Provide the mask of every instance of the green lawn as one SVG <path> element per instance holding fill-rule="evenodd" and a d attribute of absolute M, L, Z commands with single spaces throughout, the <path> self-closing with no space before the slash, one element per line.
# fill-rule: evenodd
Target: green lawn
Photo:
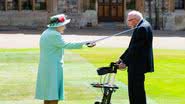
<path fill-rule="evenodd" d="M 145 83 L 147 95 L 156 101 L 157 103 L 162 104 L 185 104 L 185 54 L 185 50 L 154 50 L 155 66 L 155 73 L 150 73 L 146 74 L 146 78 Z M 88 49 L 73 51 L 75 52 L 86 58 L 86 59 L 92 63 L 97 67 L 105 66 L 109 64 L 112 61 L 116 61 L 122 53 L 125 50 L 118 48 L 111 48 L 113 49 L 107 48 L 98 48 L 94 49 Z M 125 71 L 121 71 L 123 72 L 118 72 L 117 79 L 125 83 L 127 83 L 127 72 Z"/>
<path fill-rule="evenodd" d="M 39 53 L 38 49 L 0 49 L 0 96 L 0 104 L 41 104 L 42 102 L 34 99 L 35 82 L 39 57 Z M 97 67 L 107 66 L 112 61 L 116 61 L 120 55 L 124 50 L 119 48 L 96 48 L 88 49 L 90 48 L 85 48 L 81 50 L 66 51 L 65 60 L 65 77 L 67 81 L 65 82 L 66 98 L 65 102 L 60 102 L 60 104 L 93 104 L 94 98 L 97 94 L 96 91 L 88 85 L 97 78 L 95 71 Z M 185 80 L 185 50 L 154 50 L 155 60 L 155 73 L 150 73 L 146 75 L 146 87 L 147 95 L 158 104 L 185 104 Z M 128 99 L 126 91 L 119 90 L 115 94 L 114 102 L 127 102 L 122 104 L 128 104 Z M 117 80 L 119 80 L 126 84 L 127 84 L 127 75 L 126 71 L 119 71 L 117 76 Z M 83 59 L 73 53 L 79 54 Z M 83 70 L 83 73 L 79 73 L 79 70 Z M 119 103 L 113 103 L 116 104 L 121 104 Z M 85 61 L 91 62 L 89 63 Z"/>
<path fill-rule="evenodd" d="M 0 83 L 1 81 L 0 88 L 0 104 L 42 104 L 42 101 L 34 99 L 35 88 L 35 84 L 37 71 L 39 56 L 39 50 L 37 49 L 0 49 Z M 90 84 L 94 82 L 98 82 L 99 78 L 96 74 L 95 67 L 85 59 L 81 57 L 77 54 L 72 53 L 68 50 L 65 54 L 65 66 L 64 70 L 65 88 L 65 101 L 60 101 L 60 103 L 58 104 L 93 104 L 94 101 L 97 96 L 101 97 L 102 95 L 101 91 L 91 87 Z M 127 104 L 128 102 L 127 92 L 125 89 L 121 89 L 113 96 L 113 100 L 114 104 L 124 103 Z"/>

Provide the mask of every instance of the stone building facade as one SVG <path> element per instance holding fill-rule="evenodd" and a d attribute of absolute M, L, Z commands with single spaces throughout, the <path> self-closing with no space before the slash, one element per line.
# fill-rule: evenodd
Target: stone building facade
<path fill-rule="evenodd" d="M 185 30 L 185 0 L 151 0 L 147 0 L 149 1 L 146 1 L 145 0 L 145 5 L 144 10 L 145 18 L 147 18 L 153 26 L 154 28 L 164 30 Z"/>
<path fill-rule="evenodd" d="M 174 30 L 185 30 L 185 0 L 0 0 L 0 27 L 6 26 L 27 27 L 25 26 L 32 27 L 43 27 L 47 25 L 49 17 L 56 14 L 63 13 L 67 14 L 72 20 L 69 26 L 73 27 L 77 27 L 79 28 L 89 26 L 101 26 L 102 23 L 108 23 L 121 24 L 126 27 L 126 16 L 129 11 L 134 9 L 138 10 L 143 13 L 145 18 L 149 21 L 155 29 Z"/>

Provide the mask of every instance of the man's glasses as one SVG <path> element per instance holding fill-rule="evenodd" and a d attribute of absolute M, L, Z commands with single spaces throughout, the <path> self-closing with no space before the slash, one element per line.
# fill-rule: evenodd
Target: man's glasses
<path fill-rule="evenodd" d="M 128 19 L 130 20 L 126 20 L 130 22 L 131 21 L 135 19 Z"/>

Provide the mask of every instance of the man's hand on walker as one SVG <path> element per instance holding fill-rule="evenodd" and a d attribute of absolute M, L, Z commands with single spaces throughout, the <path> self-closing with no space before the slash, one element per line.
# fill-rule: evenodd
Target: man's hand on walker
<path fill-rule="evenodd" d="M 86 43 L 87 47 L 91 48 L 92 47 L 96 46 L 96 43 L 94 42 L 92 43 Z"/>

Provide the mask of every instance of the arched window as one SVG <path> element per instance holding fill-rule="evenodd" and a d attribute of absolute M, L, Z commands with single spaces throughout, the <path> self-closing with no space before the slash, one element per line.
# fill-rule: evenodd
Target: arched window
<path fill-rule="evenodd" d="M 185 4 L 184 0 L 175 0 L 175 9 L 184 9 Z"/>

